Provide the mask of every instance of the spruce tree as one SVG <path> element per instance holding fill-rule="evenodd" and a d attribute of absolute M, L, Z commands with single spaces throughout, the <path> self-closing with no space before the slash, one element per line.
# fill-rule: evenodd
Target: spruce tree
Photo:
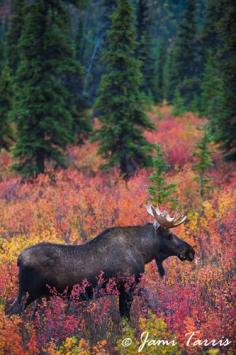
<path fill-rule="evenodd" d="M 81 58 L 83 58 L 84 50 L 84 23 L 82 19 L 80 17 L 78 20 L 77 31 L 75 41 L 76 59 L 80 61 L 81 61 Z"/>
<path fill-rule="evenodd" d="M 160 44 L 160 48 L 159 49 L 157 65 L 156 80 L 155 99 L 156 102 L 158 103 L 162 103 L 165 97 L 165 74 L 166 52 L 167 50 L 165 41 L 163 39 Z"/>
<path fill-rule="evenodd" d="M 102 57 L 106 46 L 106 41 L 107 33 L 110 27 L 111 23 L 111 15 L 113 11 L 116 7 L 116 0 L 102 0 L 100 5 L 101 11 L 101 16 L 96 16 L 92 25 L 95 29 L 94 38 L 88 38 L 92 42 L 92 46 L 90 50 L 90 54 L 87 61 L 86 73 L 84 87 L 84 93 L 88 98 L 92 106 L 96 98 L 98 88 L 100 84 L 101 78 L 104 73 L 104 68 L 103 61 Z M 94 11 L 94 3 L 91 1 L 90 5 L 91 11 Z"/>
<path fill-rule="evenodd" d="M 190 106 L 194 95 L 198 94 L 200 90 L 200 79 L 198 73 L 198 57 L 196 41 L 196 34 L 197 32 L 195 16 L 196 9 L 195 4 L 195 0 L 187 0 L 186 8 L 173 46 L 171 56 L 171 64 L 168 81 L 169 81 L 169 98 L 172 100 L 177 89 L 184 99 L 186 108 Z"/>
<path fill-rule="evenodd" d="M 24 23 L 25 14 L 26 2 L 25 0 L 13 0 L 12 5 L 12 10 L 13 14 L 10 20 L 10 24 L 9 29 L 7 35 L 7 54 L 8 62 L 12 77 L 16 74 L 17 67 L 19 63 L 19 39 L 20 39 Z"/>
<path fill-rule="evenodd" d="M 207 62 L 204 69 L 201 86 L 201 102 L 200 107 L 201 107 L 200 111 L 201 115 L 205 116 L 209 118 L 211 123 L 210 124 L 214 131 L 215 122 L 219 112 L 221 105 L 222 82 L 219 70 L 217 67 L 217 63 L 216 58 L 212 51 L 209 51 Z"/>
<path fill-rule="evenodd" d="M 136 23 L 137 31 L 137 57 L 141 63 L 141 72 L 143 77 L 142 90 L 145 94 L 151 98 L 155 98 L 155 65 L 153 57 L 152 48 L 151 25 L 151 21 L 150 10 L 148 4 L 146 0 L 138 0 L 137 5 L 137 25 Z"/>
<path fill-rule="evenodd" d="M 173 47 L 171 48 L 169 48 L 167 52 L 167 57 L 165 69 L 164 86 L 164 95 L 168 102 L 172 102 L 174 98 L 176 92 L 177 82 L 176 84 L 176 79 L 174 71 L 174 58 Z"/>
<path fill-rule="evenodd" d="M 75 143 L 82 144 L 87 137 L 92 128 L 91 125 L 91 120 L 88 114 L 88 99 L 86 95 L 84 90 L 85 78 L 85 69 L 83 63 L 82 65 L 83 59 L 84 44 L 83 42 L 84 36 L 83 25 L 83 21 L 78 21 L 77 33 L 74 44 L 75 48 L 75 57 L 76 65 L 75 70 L 72 70 L 70 74 L 69 72 L 66 76 L 65 82 L 70 94 L 69 104 L 71 109 L 73 118 L 72 123 L 72 129 L 74 133 L 75 139 Z"/>
<path fill-rule="evenodd" d="M 204 60 L 205 65 L 208 58 L 209 52 L 210 51 L 216 55 L 216 54 L 221 44 L 221 41 L 217 27 L 217 25 L 221 17 L 224 10 L 219 4 L 219 2 L 214 0 L 209 0 L 206 2 L 206 6 L 204 16 L 204 22 L 202 30 L 202 40 Z"/>
<path fill-rule="evenodd" d="M 226 158 L 236 160 L 236 99 L 235 101 L 236 93 L 236 20 L 235 22 L 236 14 L 236 10 L 235 1 L 231 0 L 220 0 L 217 5 L 222 9 L 223 9 L 221 17 L 218 23 L 218 29 L 222 44 L 219 50 L 219 67 L 222 77 L 222 104 L 218 116 L 216 127 L 216 140 L 220 143 Z"/>
<path fill-rule="evenodd" d="M 72 129 L 74 137 L 74 143 L 78 144 L 82 144 L 88 136 L 92 129 L 91 120 L 88 111 L 89 107 L 86 94 L 84 92 L 83 87 L 85 74 L 85 70 L 78 59 L 76 62 L 76 70 L 71 73 L 66 75 L 64 82 L 69 94 L 68 101 L 69 106 L 67 107 L 70 109 L 72 116 Z"/>
<path fill-rule="evenodd" d="M 208 105 L 205 100 L 208 95 L 205 89 L 209 88 L 211 94 L 214 90 L 214 85 L 217 92 L 219 86 L 217 82 L 219 78 L 218 57 L 218 51 L 221 46 L 221 40 L 218 32 L 217 25 L 221 17 L 224 10 L 219 5 L 217 1 L 213 0 L 209 0 L 206 2 L 205 9 L 203 15 L 203 24 L 202 28 L 200 32 L 200 58 L 199 62 L 200 70 L 199 76 L 201 79 L 201 101 L 199 106 L 199 110 L 200 114 L 208 115 L 210 117 L 208 112 L 206 112 Z M 214 111 L 218 110 L 218 101 L 216 101 L 216 110 L 212 110 Z M 206 82 L 209 78 L 210 82 Z"/>
<path fill-rule="evenodd" d="M 166 181 L 165 175 L 168 168 L 168 165 L 165 159 L 164 154 L 159 144 L 155 146 L 156 153 L 153 159 L 153 163 L 154 171 L 149 177 L 150 183 L 148 190 L 150 197 L 151 201 L 155 204 L 160 205 L 163 203 L 169 202 L 172 204 L 172 208 L 176 206 L 176 200 L 173 196 L 176 192 L 176 186 L 174 183 L 168 184 Z"/>
<path fill-rule="evenodd" d="M 175 93 L 173 101 L 173 107 L 172 114 L 175 116 L 179 116 L 183 115 L 186 110 L 185 107 L 183 98 L 180 94 L 179 90 L 176 90 Z"/>
<path fill-rule="evenodd" d="M 9 112 L 11 108 L 12 102 L 12 94 L 13 96 L 9 69 L 7 65 L 6 64 L 2 70 L 0 78 L 0 149 L 2 148 L 9 149 L 9 148 L 13 141 L 13 133 L 10 125 L 9 118 Z"/>
<path fill-rule="evenodd" d="M 6 61 L 5 46 L 5 42 L 3 38 L 0 38 L 0 72 L 1 72 L 4 66 Z"/>
<path fill-rule="evenodd" d="M 117 4 L 117 1 L 115 0 L 103 0 L 103 14 L 102 21 L 104 34 L 105 36 L 110 27 L 111 23 L 111 16 L 115 9 Z"/>
<path fill-rule="evenodd" d="M 140 91 L 141 77 L 139 61 L 135 57 L 136 44 L 135 39 L 134 17 L 131 4 L 129 0 L 119 0 L 115 11 L 112 16 L 112 24 L 106 42 L 106 50 L 104 54 L 104 62 L 106 73 L 102 78 L 97 102 L 96 106 L 100 113 L 99 117 L 101 126 L 95 133 L 95 137 L 99 142 L 99 153 L 108 160 L 108 166 L 119 166 L 122 174 L 126 177 L 131 176 L 135 171 L 139 165 L 146 165 L 150 162 L 148 154 L 151 150 L 151 146 L 144 138 L 142 134 L 142 130 L 152 128 L 152 125 L 144 112 L 140 103 Z"/>
<path fill-rule="evenodd" d="M 72 124 L 72 115 L 68 103 L 68 91 L 63 83 L 63 78 L 76 67 L 73 56 L 73 52 L 69 37 L 69 18 L 62 1 L 49 1 L 44 0 L 28 5 L 20 38 L 19 49 L 20 63 L 17 69 L 16 84 L 16 95 L 12 115 L 16 119 L 17 131 L 17 141 L 13 153 L 14 157 L 17 161 L 14 168 L 25 176 L 34 176 L 45 171 L 45 164 L 48 159 L 58 165 L 62 165 L 64 161 L 63 151 L 72 138 L 71 128 Z"/>

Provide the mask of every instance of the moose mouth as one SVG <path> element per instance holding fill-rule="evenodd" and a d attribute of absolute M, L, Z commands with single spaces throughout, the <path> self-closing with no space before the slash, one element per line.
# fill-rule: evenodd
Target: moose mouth
<path fill-rule="evenodd" d="M 185 254 L 179 254 L 178 257 L 181 261 L 185 261 L 186 260 L 192 262 L 194 258 L 194 254 L 193 252 L 189 252 Z"/>

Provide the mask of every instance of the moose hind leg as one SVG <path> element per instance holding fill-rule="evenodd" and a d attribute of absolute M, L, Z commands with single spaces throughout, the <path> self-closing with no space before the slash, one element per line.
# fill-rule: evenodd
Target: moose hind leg
<path fill-rule="evenodd" d="M 34 320 L 38 311 L 39 311 L 40 318 L 42 315 L 42 311 L 41 306 L 43 303 L 43 298 L 41 297 L 37 299 L 34 302 L 33 312 L 32 313 L 31 320 Z"/>
<path fill-rule="evenodd" d="M 31 293 L 33 294 L 29 293 L 28 298 L 27 296 L 26 302 L 24 306 L 24 310 L 25 309 L 32 303 L 36 300 L 37 300 L 38 296 L 37 294 Z"/>
<path fill-rule="evenodd" d="M 15 300 L 8 310 L 6 312 L 7 315 L 21 315 L 24 309 L 24 305 L 26 297 L 26 294 L 20 287 L 19 292 L 17 298 Z"/>
<path fill-rule="evenodd" d="M 133 299 L 133 293 L 131 289 L 125 290 L 125 289 L 123 286 L 120 290 L 119 299 L 119 308 L 120 314 L 122 318 L 127 318 L 129 321 L 130 319 L 130 311 Z"/>
<path fill-rule="evenodd" d="M 48 297 L 49 296 L 49 292 L 47 288 L 41 283 L 39 282 L 34 284 L 29 288 L 28 289 L 28 296 L 25 303 L 24 308 L 24 310 L 32 303 L 37 300 L 36 306 L 40 304 L 40 300 L 44 297 Z"/>

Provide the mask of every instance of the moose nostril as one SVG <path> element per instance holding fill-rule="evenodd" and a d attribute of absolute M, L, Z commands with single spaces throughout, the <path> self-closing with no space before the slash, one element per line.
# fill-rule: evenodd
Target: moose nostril
<path fill-rule="evenodd" d="M 194 258 L 194 252 L 189 252 L 189 257 L 192 261 Z"/>

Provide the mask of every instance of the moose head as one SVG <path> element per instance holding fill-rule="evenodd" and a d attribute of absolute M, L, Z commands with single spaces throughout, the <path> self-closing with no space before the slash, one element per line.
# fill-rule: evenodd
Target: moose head
<path fill-rule="evenodd" d="M 170 256 L 176 256 L 182 261 L 186 260 L 189 261 L 193 261 L 195 253 L 194 249 L 187 243 L 179 238 L 175 234 L 170 231 L 170 229 L 174 228 L 185 222 L 187 216 L 180 213 L 176 213 L 172 218 L 166 210 L 162 211 L 158 208 L 154 208 L 151 204 L 146 207 L 147 211 L 154 219 L 154 225 L 156 232 L 159 239 L 159 251 L 156 258 L 157 267 L 160 274 L 163 277 L 165 273 L 162 263 L 164 260 Z"/>

